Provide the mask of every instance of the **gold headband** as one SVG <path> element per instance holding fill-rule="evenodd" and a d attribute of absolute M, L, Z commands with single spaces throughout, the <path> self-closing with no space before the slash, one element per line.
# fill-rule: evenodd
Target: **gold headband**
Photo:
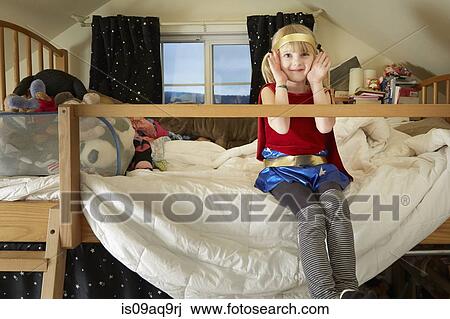
<path fill-rule="evenodd" d="M 301 42 L 306 42 L 312 45 L 314 49 L 317 47 L 316 41 L 312 35 L 300 33 L 292 33 L 294 34 L 289 34 L 284 36 L 281 38 L 273 45 L 272 50 L 277 50 L 287 43 L 300 41 Z"/>

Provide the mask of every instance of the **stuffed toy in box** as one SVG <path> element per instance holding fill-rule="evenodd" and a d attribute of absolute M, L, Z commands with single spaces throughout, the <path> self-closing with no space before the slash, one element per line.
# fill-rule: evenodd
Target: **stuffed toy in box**
<path fill-rule="evenodd" d="M 6 176 L 29 175 L 50 175 L 59 173 L 58 152 L 58 126 L 56 113 L 0 113 L 0 175 Z M 125 118 L 106 119 L 102 118 L 80 118 L 80 161 L 82 170 L 92 173 L 96 173 L 106 176 L 111 176 L 124 174 L 134 154 L 134 148 L 133 143 L 134 131 L 129 120 Z"/>

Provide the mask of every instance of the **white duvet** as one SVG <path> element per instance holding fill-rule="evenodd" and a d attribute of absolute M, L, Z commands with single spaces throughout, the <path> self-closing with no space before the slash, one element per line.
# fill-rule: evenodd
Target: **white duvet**
<path fill-rule="evenodd" d="M 162 201 L 142 203 L 144 197 L 125 206 L 117 201 L 111 201 L 102 205 L 100 214 L 94 202 L 86 195 L 85 213 L 94 232 L 110 252 L 124 264 L 150 282 L 174 297 L 180 298 L 243 297 L 308 297 L 301 265 L 298 260 L 296 222 L 280 220 L 274 199 L 254 188 L 253 183 L 262 165 L 255 159 L 256 143 L 229 150 L 209 142 L 172 141 L 165 144 L 165 157 L 169 164 L 169 172 L 134 171 L 126 177 L 105 178 L 93 175 L 83 175 L 83 188 L 96 194 L 129 193 L 167 194 L 165 204 L 172 208 L 172 214 L 163 213 Z M 450 176 L 448 168 L 450 131 L 438 129 L 413 138 L 390 128 L 384 119 L 339 119 L 335 131 L 343 161 L 355 180 L 346 190 L 346 196 L 364 195 L 370 199 L 366 202 L 354 202 L 351 206 L 356 244 L 358 278 L 361 283 L 376 275 L 422 240 L 450 216 L 450 200 L 448 196 L 450 185 Z M 195 209 L 193 195 L 202 202 L 211 194 L 228 194 L 228 201 L 221 202 L 228 206 L 221 212 L 206 204 L 200 206 L 201 217 L 189 218 L 198 213 Z M 180 197 L 170 202 L 174 193 L 191 195 L 190 202 Z M 187 223 L 170 221 L 176 216 L 193 220 Z M 218 215 L 228 218 L 227 222 L 210 221 Z M 123 216 L 126 209 L 128 220 L 117 223 L 118 216 Z M 258 195 L 252 204 L 247 204 L 249 194 Z M 398 202 L 396 213 L 390 212 L 386 206 L 391 206 Z M 374 214 L 374 201 L 383 211 Z M 261 220 L 248 222 L 249 215 Z M 291 216 L 287 209 L 282 216 Z"/>
<path fill-rule="evenodd" d="M 43 177 L 32 176 L 4 177 L 0 176 L 0 200 L 5 201 L 34 200 L 59 200 L 59 175 L 51 175 Z"/>

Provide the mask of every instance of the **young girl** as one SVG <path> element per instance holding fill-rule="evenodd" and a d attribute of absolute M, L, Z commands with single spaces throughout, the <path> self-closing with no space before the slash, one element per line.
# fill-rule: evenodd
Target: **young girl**
<path fill-rule="evenodd" d="M 271 117 L 258 119 L 258 145 L 257 158 L 264 161 L 265 167 L 259 174 L 254 186 L 265 192 L 269 192 L 284 206 L 289 208 L 297 217 L 298 223 L 300 257 L 312 298 L 360 298 L 357 286 L 353 232 L 350 220 L 350 213 L 342 192 L 349 183 L 351 178 L 345 170 L 338 154 L 332 130 L 335 122 L 335 118 L 304 118 Z M 326 53 L 316 51 L 317 45 L 313 33 L 305 26 L 295 24 L 282 27 L 272 38 L 272 50 L 263 58 L 262 71 L 266 84 L 260 92 L 259 103 L 266 104 L 331 104 L 330 96 L 323 86 L 323 81 L 327 74 L 331 64 Z"/>

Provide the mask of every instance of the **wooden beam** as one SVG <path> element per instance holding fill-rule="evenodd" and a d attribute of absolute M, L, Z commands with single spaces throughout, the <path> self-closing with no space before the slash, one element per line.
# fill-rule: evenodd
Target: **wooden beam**
<path fill-rule="evenodd" d="M 429 236 L 424 240 L 420 243 L 423 244 L 450 244 L 450 219 L 449 219 L 445 222 L 439 227 Z"/>
<path fill-rule="evenodd" d="M 399 117 L 403 116 L 414 117 L 446 117 L 450 116 L 450 104 L 429 105 L 415 104 L 408 105 L 398 104 L 394 105 L 390 104 L 376 104 L 332 105 L 244 105 L 240 104 L 234 105 L 207 105 L 185 104 L 181 105 L 177 104 L 147 105 L 125 104 L 116 105 L 106 104 L 100 104 L 96 105 L 73 105 L 74 111 L 77 117 L 95 117 L 99 116 L 112 117 L 143 117 L 147 116 L 160 117 L 260 117 L 265 116 L 298 117 L 332 116 L 337 117 Z"/>
<path fill-rule="evenodd" d="M 38 71 L 42 71 L 44 67 L 43 52 L 43 43 L 39 42 L 38 45 Z"/>
<path fill-rule="evenodd" d="M 81 230 L 82 242 L 85 243 L 100 243 L 99 239 L 96 237 L 86 220 L 84 216 L 82 216 L 81 223 Z"/>
<path fill-rule="evenodd" d="M 50 69 L 54 69 L 54 52 L 50 49 L 48 49 L 48 68 Z"/>
<path fill-rule="evenodd" d="M 438 82 L 434 82 L 436 83 L 433 83 L 433 104 L 438 104 Z"/>
<path fill-rule="evenodd" d="M 59 106 L 58 111 L 59 151 L 60 175 L 60 201 L 61 223 L 61 244 L 63 248 L 74 248 L 81 243 L 81 207 L 79 202 L 80 198 L 80 163 L 79 118 L 75 117 L 74 109 L 66 106 Z"/>
<path fill-rule="evenodd" d="M 0 223 L 1 227 L 0 236 L 0 242 L 46 242 L 48 219 L 48 210 L 58 203 L 55 201 L 18 201 L 10 202 L 2 201 L 0 207 Z"/>
<path fill-rule="evenodd" d="M 57 55 L 55 55 L 55 68 L 62 71 L 67 72 L 68 72 L 68 51 L 63 49 L 61 50 L 60 50 L 62 54 L 61 56 Z"/>
<path fill-rule="evenodd" d="M 43 272 L 47 270 L 47 261 L 45 258 L 45 253 L 40 251 L 0 251 L 0 271 L 13 271 L 36 272 Z"/>
<path fill-rule="evenodd" d="M 446 102 L 444 103 L 450 104 L 450 80 L 446 80 L 446 100 L 445 100 Z"/>
<path fill-rule="evenodd" d="M 14 78 L 14 87 L 18 87 L 17 86 L 20 81 L 20 62 L 19 41 L 19 34 L 16 30 L 13 33 L 13 64 L 14 74 L 13 72 Z"/>
<path fill-rule="evenodd" d="M 66 257 L 67 251 L 61 247 L 60 236 L 60 214 L 59 207 L 57 206 L 49 210 L 49 219 L 46 246 L 45 257 L 48 261 L 48 269 L 43 275 L 41 298 L 45 299 L 50 298 L 57 298 L 61 299 L 63 296 L 64 280 Z"/>
<path fill-rule="evenodd" d="M 423 87 L 424 86 L 428 86 L 434 83 L 435 82 L 440 82 L 445 80 L 449 78 L 450 74 L 442 74 L 444 75 L 435 76 L 430 78 L 424 79 L 426 80 L 421 81 L 420 85 Z"/>
<path fill-rule="evenodd" d="M 33 70 L 32 69 L 32 52 L 31 37 L 27 36 L 26 37 L 26 53 L 27 71 L 27 76 L 33 75 L 32 74 Z"/>

